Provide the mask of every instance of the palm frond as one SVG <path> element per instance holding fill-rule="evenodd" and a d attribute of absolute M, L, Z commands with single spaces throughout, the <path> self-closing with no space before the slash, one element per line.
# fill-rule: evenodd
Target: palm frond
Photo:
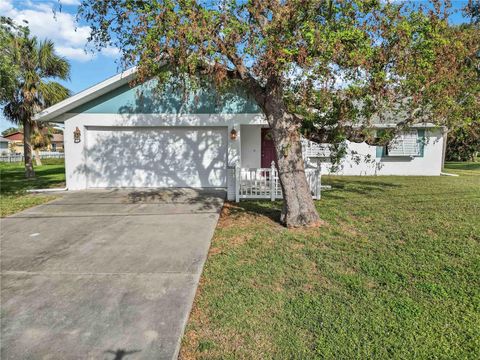
<path fill-rule="evenodd" d="M 68 80 L 70 71 L 70 65 L 66 59 L 62 57 L 55 53 L 54 47 L 54 43 L 50 40 L 43 40 L 38 46 L 38 58 L 39 68 L 41 72 L 42 77 L 54 77 L 59 78 L 63 80 Z"/>
<path fill-rule="evenodd" d="M 31 142 L 34 149 L 41 149 L 46 147 L 51 144 L 51 142 L 53 138 L 52 129 L 47 125 L 49 124 L 40 123 L 36 123 L 36 125 L 33 130 L 33 132 L 31 138 Z"/>
<path fill-rule="evenodd" d="M 65 87 L 59 83 L 54 81 L 48 82 L 39 82 L 37 89 L 39 94 L 39 98 L 42 103 L 42 107 L 48 107 L 69 97 L 71 94 L 70 90 Z"/>

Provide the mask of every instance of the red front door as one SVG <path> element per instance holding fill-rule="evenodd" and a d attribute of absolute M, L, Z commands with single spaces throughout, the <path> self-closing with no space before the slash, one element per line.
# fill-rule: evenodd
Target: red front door
<path fill-rule="evenodd" d="M 273 140 L 270 133 L 270 129 L 266 128 L 262 128 L 261 131 L 261 168 L 270 168 L 272 161 L 276 161 L 276 154 L 274 145 Z"/>

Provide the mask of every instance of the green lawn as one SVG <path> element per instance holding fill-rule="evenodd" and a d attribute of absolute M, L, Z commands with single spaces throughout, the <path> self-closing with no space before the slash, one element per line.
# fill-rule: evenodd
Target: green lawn
<path fill-rule="evenodd" d="M 28 189 L 35 189 L 57 187 L 61 187 L 65 186 L 65 172 L 63 159 L 47 159 L 43 161 L 44 165 L 39 167 L 35 167 L 36 176 L 35 179 L 27 180 L 24 176 L 24 167 L 23 163 L 0 163 L 0 216 L 4 217 L 33 206 L 38 205 L 56 198 L 54 195 L 32 194 L 27 193 Z"/>
<path fill-rule="evenodd" d="M 480 160 L 479 158 L 479 162 L 450 162 L 446 163 L 445 169 L 445 172 L 459 174 L 457 175 L 476 176 L 480 176 Z"/>
<path fill-rule="evenodd" d="M 318 211 L 325 222 L 323 227 L 316 229 L 288 230 L 278 225 L 280 202 L 256 201 L 227 204 L 217 227 L 183 342 L 181 354 L 183 359 L 269 359 L 479 359 L 480 352 L 480 165 L 453 163 L 446 166 L 446 171 L 460 173 L 461 177 L 324 177 L 324 183 L 332 185 L 333 190 L 324 192 L 322 200 L 317 202 Z"/>

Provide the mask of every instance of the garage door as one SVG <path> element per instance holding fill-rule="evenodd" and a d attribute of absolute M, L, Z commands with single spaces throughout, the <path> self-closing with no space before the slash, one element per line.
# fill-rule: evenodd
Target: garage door
<path fill-rule="evenodd" d="M 88 181 L 88 187 L 93 188 L 116 187 L 226 187 L 227 141 L 227 128 L 194 128 L 190 127 L 158 128 L 125 128 L 89 127 L 87 131 L 86 146 L 86 161 Z"/>

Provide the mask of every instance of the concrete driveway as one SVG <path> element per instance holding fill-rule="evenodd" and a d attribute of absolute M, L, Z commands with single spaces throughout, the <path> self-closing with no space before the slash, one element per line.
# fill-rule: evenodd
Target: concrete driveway
<path fill-rule="evenodd" d="M 137 190 L 103 190 L 65 193 L 60 199 L 1 220 L 1 357 L 5 359 L 170 359 L 177 356 L 181 339 L 225 194 L 225 191 L 198 191 L 189 189 Z"/>

